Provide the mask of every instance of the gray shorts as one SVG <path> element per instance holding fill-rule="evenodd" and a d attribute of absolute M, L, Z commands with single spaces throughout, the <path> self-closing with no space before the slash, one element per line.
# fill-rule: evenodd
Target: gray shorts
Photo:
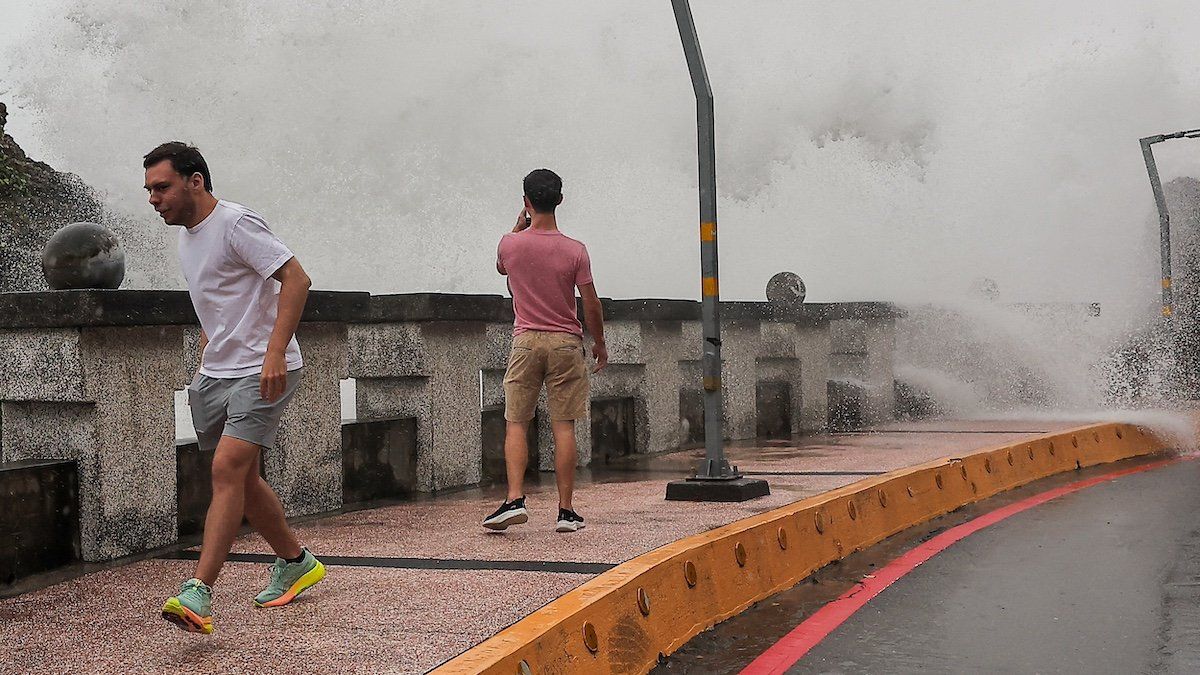
<path fill-rule="evenodd" d="M 302 368 L 287 372 L 286 388 L 282 396 L 273 402 L 263 401 L 260 396 L 260 374 L 255 374 L 239 378 L 225 379 L 214 378 L 198 373 L 187 389 L 190 408 L 200 450 L 214 450 L 222 436 L 230 436 L 267 448 L 273 448 L 281 417 L 300 383 Z"/>

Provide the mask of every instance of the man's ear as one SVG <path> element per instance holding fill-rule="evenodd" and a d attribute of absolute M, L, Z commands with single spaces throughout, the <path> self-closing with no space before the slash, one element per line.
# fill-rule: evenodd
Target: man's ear
<path fill-rule="evenodd" d="M 556 206 L 561 204 L 563 201 L 564 195 L 560 194 L 560 195 L 556 203 Z"/>
<path fill-rule="evenodd" d="M 188 186 L 192 189 L 204 189 L 204 179 L 202 174 L 198 172 L 194 172 L 188 179 Z"/>
<path fill-rule="evenodd" d="M 523 196 L 524 205 L 529 213 L 532 214 L 535 210 L 532 205 L 528 197 L 527 196 Z"/>

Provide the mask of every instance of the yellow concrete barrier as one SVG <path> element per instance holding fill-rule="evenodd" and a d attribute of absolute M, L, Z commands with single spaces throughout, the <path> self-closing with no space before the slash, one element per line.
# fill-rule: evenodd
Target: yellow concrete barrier
<path fill-rule="evenodd" d="M 979 500 L 1044 477 L 1074 469 L 1165 451 L 1168 443 L 1145 428 L 1113 423 L 1092 425 L 911 467 L 868 479 L 669 544 L 628 561 L 578 587 L 432 672 L 437 673 L 502 673 L 506 675 L 565 673 L 644 673 L 702 631 L 767 597 L 789 588 L 822 567 L 907 528 Z"/>

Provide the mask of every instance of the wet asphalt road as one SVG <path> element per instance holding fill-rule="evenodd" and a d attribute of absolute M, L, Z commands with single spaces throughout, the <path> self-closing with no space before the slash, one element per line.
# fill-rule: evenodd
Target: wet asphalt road
<path fill-rule="evenodd" d="M 788 673 L 1200 673 L 1200 461 L 1186 461 L 1104 483 L 1040 505 L 967 537 L 908 574 L 866 605 L 806 655 Z M 734 672 L 876 564 L 881 566 L 930 532 L 926 529 L 845 562 L 847 568 L 783 594 L 697 638 L 660 670 L 667 672 Z M 995 499 L 973 508 L 975 515 L 1000 506 Z M 1049 488 L 1044 484 L 1023 490 L 1025 496 Z"/>

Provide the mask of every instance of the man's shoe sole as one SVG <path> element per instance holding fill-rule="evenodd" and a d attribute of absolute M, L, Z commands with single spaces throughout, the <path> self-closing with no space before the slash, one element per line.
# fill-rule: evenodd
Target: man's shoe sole
<path fill-rule="evenodd" d="M 163 618 L 185 631 L 202 634 L 210 634 L 213 632 L 212 617 L 203 618 L 179 602 L 178 597 L 171 597 L 165 602 L 161 613 Z"/>
<path fill-rule="evenodd" d="M 317 559 L 315 566 L 303 575 L 280 597 L 262 604 L 256 599 L 254 603 L 257 607 L 264 608 L 278 607 L 288 604 L 300 594 L 326 577 L 326 571 L 324 565 Z"/>
<path fill-rule="evenodd" d="M 512 525 L 522 524 L 528 522 L 528 515 L 526 510 L 522 508 L 513 510 L 504 514 L 500 517 L 493 521 L 489 519 L 483 522 L 483 527 L 493 530 L 501 531 Z"/>
<path fill-rule="evenodd" d="M 571 521 L 558 521 L 555 531 L 560 533 L 575 532 L 585 527 L 584 523 L 580 523 Z"/>

